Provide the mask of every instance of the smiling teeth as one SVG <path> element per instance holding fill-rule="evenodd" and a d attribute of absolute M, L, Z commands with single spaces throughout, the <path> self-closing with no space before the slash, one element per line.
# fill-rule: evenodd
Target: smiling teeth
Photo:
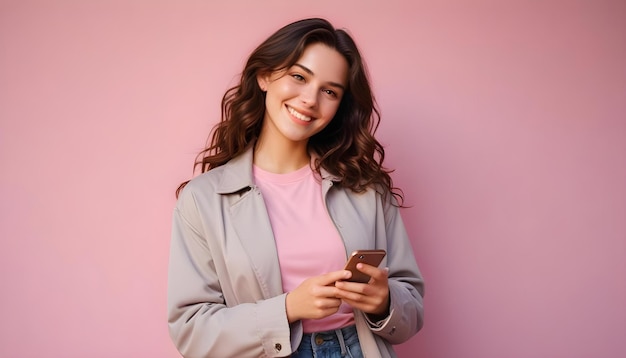
<path fill-rule="evenodd" d="M 303 121 L 307 122 L 311 121 L 311 117 L 303 115 L 292 108 L 290 107 L 288 107 L 288 111 L 297 118 Z"/>

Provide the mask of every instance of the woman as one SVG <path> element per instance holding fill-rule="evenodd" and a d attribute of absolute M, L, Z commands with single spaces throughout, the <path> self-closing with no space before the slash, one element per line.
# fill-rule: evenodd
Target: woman
<path fill-rule="evenodd" d="M 363 63 L 356 45 L 348 34 L 322 19 L 305 19 L 285 26 L 269 37 L 249 57 L 238 85 L 226 92 L 222 102 L 222 121 L 214 128 L 209 145 L 197 158 L 203 174 L 181 185 L 174 213 L 168 288 L 168 310 L 170 334 L 179 351 L 186 357 L 313 357 L 313 351 L 333 357 L 395 357 L 392 345 L 406 341 L 420 329 L 423 323 L 423 282 L 398 210 L 402 197 L 382 164 L 385 151 L 373 135 L 379 120 Z M 380 268 L 359 263 L 358 269 L 372 278 L 366 283 L 350 282 L 351 272 L 343 269 L 347 253 L 358 249 L 384 249 L 388 253 Z"/>

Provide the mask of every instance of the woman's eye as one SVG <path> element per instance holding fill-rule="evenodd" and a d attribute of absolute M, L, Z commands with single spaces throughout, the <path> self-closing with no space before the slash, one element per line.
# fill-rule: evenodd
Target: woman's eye
<path fill-rule="evenodd" d="M 323 90 L 323 92 L 333 97 L 337 97 L 337 95 L 334 91 L 326 89 L 327 90 Z"/>
<path fill-rule="evenodd" d="M 293 74 L 292 77 L 297 80 L 299 81 L 303 81 L 304 79 L 304 77 L 298 74 Z"/>

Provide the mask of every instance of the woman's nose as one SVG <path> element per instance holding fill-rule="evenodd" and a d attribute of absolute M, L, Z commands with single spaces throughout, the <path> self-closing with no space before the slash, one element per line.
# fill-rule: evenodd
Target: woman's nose
<path fill-rule="evenodd" d="M 317 97 L 319 92 L 316 87 L 311 85 L 312 86 L 306 86 L 302 91 L 300 95 L 300 98 L 303 104 L 307 105 L 308 107 L 312 107 L 316 106 L 317 102 Z"/>

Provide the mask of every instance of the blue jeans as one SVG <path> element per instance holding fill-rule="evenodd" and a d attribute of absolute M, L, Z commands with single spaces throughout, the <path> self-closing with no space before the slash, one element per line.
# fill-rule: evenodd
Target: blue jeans
<path fill-rule="evenodd" d="M 363 358 L 363 356 L 355 326 L 349 326 L 344 328 L 335 330 L 304 334 L 298 349 L 290 356 L 297 358 Z"/>

